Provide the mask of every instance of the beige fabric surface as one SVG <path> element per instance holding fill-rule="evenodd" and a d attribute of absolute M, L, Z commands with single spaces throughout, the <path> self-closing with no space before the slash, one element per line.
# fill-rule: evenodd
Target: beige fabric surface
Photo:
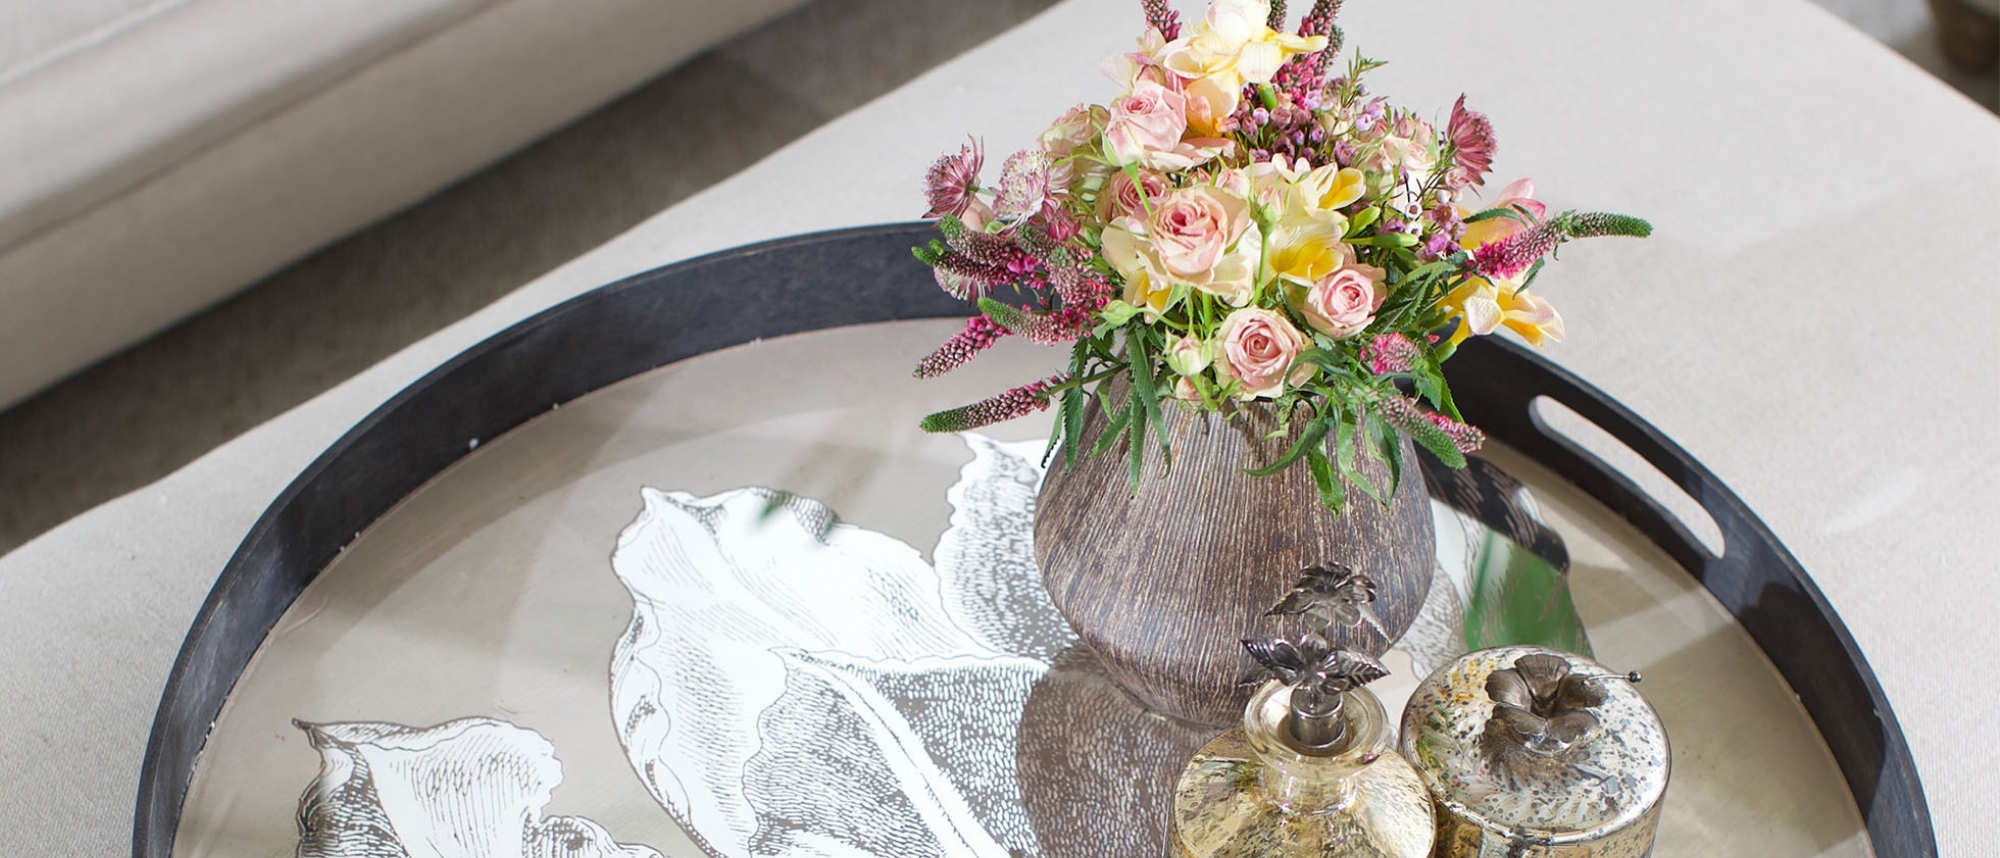
<path fill-rule="evenodd" d="M 148 6 L 0 78 L 0 263 L 0 408 L 235 292 L 297 257 L 438 190 L 700 51 L 803 0 L 632 2 L 628 0 L 185 0 Z"/>
<path fill-rule="evenodd" d="M 1997 722 L 1973 671 L 2000 655 L 1991 626 L 2000 602 L 1985 536 L 1987 511 L 1999 506 L 1995 350 L 1975 319 L 2000 281 L 2000 121 L 1802 0 L 1694 0 L 1672 4 L 1609 4 L 1574 0 L 1353 2 L 1344 16 L 1351 43 L 1392 62 L 1374 85 L 1404 104 L 1444 110 L 1462 89 L 1497 123 L 1500 178 L 1530 174 L 1552 205 L 1627 210 L 1653 219 L 1654 239 L 1574 244 L 1536 287 L 1566 315 L 1572 340 L 1550 353 L 1676 438 L 1744 497 L 1811 570 L 1876 668 L 1914 749 L 1946 856 L 1984 856 L 2000 838 L 1986 785 L 2000 758 Z M 1128 45 L 1137 17 L 1126 2 L 1076 0 L 849 116 L 155 484 L 78 518 L 0 561 L 0 753 L 11 769 L 0 789 L 0 853 L 122 855 L 145 734 L 174 653 L 210 583 L 262 509 L 319 452 L 386 398 L 453 354 L 537 310 L 618 277 L 707 251 L 808 230 L 909 218 L 922 209 L 918 179 L 929 160 L 970 132 L 985 137 L 996 161 L 1072 102 L 1107 97 L 1096 61 Z"/>

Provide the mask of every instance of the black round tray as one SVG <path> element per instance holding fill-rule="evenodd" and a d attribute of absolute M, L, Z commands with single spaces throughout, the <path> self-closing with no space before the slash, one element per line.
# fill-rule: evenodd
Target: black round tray
<path fill-rule="evenodd" d="M 267 634 L 303 590 L 357 533 L 468 452 L 467 439 L 491 439 L 562 403 L 640 373 L 693 356 L 759 339 L 854 324 L 967 315 L 967 305 L 942 293 L 908 250 L 932 235 L 929 224 L 904 224 L 813 234 L 741 248 L 659 268 L 592 291 L 521 322 L 462 353 L 383 404 L 320 456 L 266 510 L 222 572 L 191 627 L 162 694 L 140 778 L 133 841 L 134 858 L 169 858 L 187 791 L 206 738 L 232 688 Z M 1732 613 L 1794 689 L 1837 760 L 1865 822 L 1876 853 L 1884 858 L 1926 858 L 1937 854 L 1931 819 L 1907 743 L 1875 676 L 1837 615 L 1792 555 L 1716 476 L 1642 419 L 1573 375 L 1521 347 L 1494 337 L 1467 341 L 1447 367 L 1462 413 L 1492 437 L 1530 456 L 1620 515 L 1671 555 Z M 1539 396 L 1555 400 L 1604 429 L 1678 484 L 1712 516 L 1727 546 L 1723 557 L 1712 554 L 1675 517 L 1620 473 L 1542 423 L 1530 406 Z"/>

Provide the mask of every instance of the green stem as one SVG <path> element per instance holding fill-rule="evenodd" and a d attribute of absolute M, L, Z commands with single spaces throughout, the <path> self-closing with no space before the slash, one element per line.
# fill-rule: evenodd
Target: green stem
<path fill-rule="evenodd" d="M 1122 364 L 1082 378 L 1073 378 L 1051 386 L 1046 390 L 1045 394 L 1055 394 L 1066 390 L 1101 381 L 1130 368 L 1130 364 Z"/>

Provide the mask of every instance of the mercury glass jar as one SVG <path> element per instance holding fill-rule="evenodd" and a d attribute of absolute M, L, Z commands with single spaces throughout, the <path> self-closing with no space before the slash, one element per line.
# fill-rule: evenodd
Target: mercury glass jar
<path fill-rule="evenodd" d="M 1185 768 L 1174 793 L 1174 854 L 1183 858 L 1265 858 L 1273 856 L 1424 858 L 1430 854 L 1434 835 L 1431 800 L 1416 770 L 1395 751 L 1389 721 L 1378 698 L 1360 686 L 1340 693 L 1338 739 L 1322 749 L 1302 745 L 1290 725 L 1295 713 L 1294 686 L 1275 680 L 1266 683 L 1249 701 L 1242 724 L 1205 745 Z"/>
<path fill-rule="evenodd" d="M 1650 855 L 1670 771 L 1670 749 L 1660 718 L 1634 687 L 1638 676 L 1613 673 L 1588 658 L 1539 647 L 1515 646 L 1476 651 L 1438 669 L 1420 685 L 1403 713 L 1401 750 L 1415 765 L 1437 801 L 1437 858 L 1643 858 Z"/>

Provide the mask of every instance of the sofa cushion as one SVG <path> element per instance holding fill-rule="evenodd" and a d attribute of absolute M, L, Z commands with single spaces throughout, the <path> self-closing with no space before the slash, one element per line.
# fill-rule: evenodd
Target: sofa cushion
<path fill-rule="evenodd" d="M 714 43 L 801 2 L 776 0 L 634 2 L 614 0 L 90 0 L 78 5 L 4 0 L 9 36 L 0 49 L 0 237 L 0 408 L 199 309 L 306 253 L 446 186 Z"/>

